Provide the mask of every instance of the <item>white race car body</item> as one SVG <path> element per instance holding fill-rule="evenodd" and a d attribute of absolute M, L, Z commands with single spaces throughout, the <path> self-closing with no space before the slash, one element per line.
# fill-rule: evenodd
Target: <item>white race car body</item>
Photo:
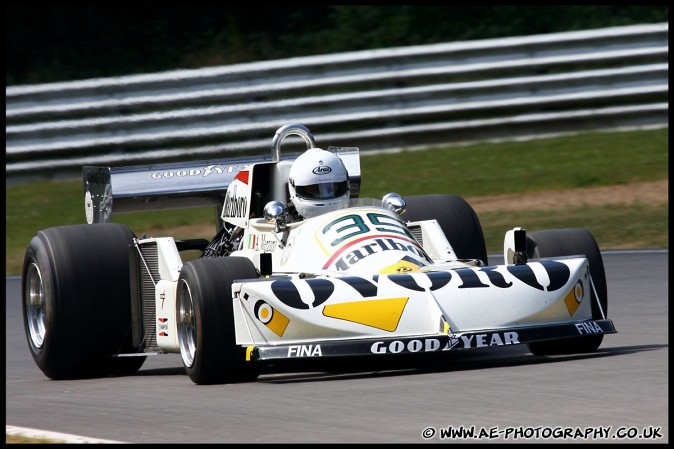
<path fill-rule="evenodd" d="M 357 205 L 375 200 L 354 200 L 355 206 L 290 224 L 284 232 L 278 232 L 262 218 L 250 219 L 238 249 L 231 256 L 249 258 L 260 268 L 260 254 L 269 254 L 274 268 L 272 276 L 238 281 L 232 285 L 236 344 L 250 348 L 250 357 L 262 359 L 326 356 L 330 346 L 337 355 L 356 355 L 364 347 L 374 354 L 430 351 L 498 346 L 523 343 L 520 333 L 543 326 L 572 325 L 565 328 L 580 335 L 606 332 L 592 319 L 591 294 L 592 286 L 587 259 L 580 257 L 533 260 L 526 263 L 494 266 L 477 266 L 476 261 L 458 261 L 435 220 L 419 223 L 406 223 L 394 212 L 381 206 Z M 160 265 L 172 268 L 158 271 L 169 274 L 159 282 L 155 297 L 158 313 L 157 342 L 163 352 L 178 352 L 175 298 L 181 263 L 173 239 L 141 239 L 139 246 L 158 241 Z M 429 248 L 422 247 L 409 229 L 422 228 L 423 241 L 429 243 Z"/>
<path fill-rule="evenodd" d="M 345 163 L 351 200 L 340 208 L 315 208 L 323 213 L 301 218 L 289 207 L 288 174 L 293 158 L 280 158 L 280 142 L 290 134 L 303 138 L 308 148 L 316 147 L 313 137 L 303 125 L 288 125 L 277 130 L 272 146 L 272 157 L 245 157 L 220 161 L 117 168 L 83 167 L 86 224 L 49 228 L 36 234 L 26 252 L 22 284 L 26 335 L 35 361 L 49 378 L 62 378 L 133 373 L 149 354 L 180 353 L 189 377 L 197 384 L 256 378 L 260 364 L 272 360 L 433 352 L 527 344 L 534 355 L 596 351 L 604 334 L 617 332 L 606 315 L 607 297 L 603 261 L 593 236 L 584 229 L 549 230 L 530 234 L 518 227 L 504 233 L 504 265 L 489 265 L 481 226 L 473 209 L 460 197 L 449 195 L 421 195 L 404 198 L 392 193 L 379 200 L 360 198 L 359 148 L 327 147 Z M 113 210 L 125 212 L 201 206 L 216 205 L 220 220 L 213 240 L 176 240 L 172 237 L 138 237 L 125 225 L 109 223 Z M 201 250 L 200 258 L 183 261 L 181 250 Z"/>

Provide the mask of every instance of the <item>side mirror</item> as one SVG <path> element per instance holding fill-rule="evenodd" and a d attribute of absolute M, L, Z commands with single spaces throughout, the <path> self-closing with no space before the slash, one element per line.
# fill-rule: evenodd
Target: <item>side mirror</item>
<path fill-rule="evenodd" d="M 403 215 L 406 210 L 406 203 L 403 198 L 399 194 L 395 193 L 387 193 L 382 199 L 382 203 L 383 207 L 387 208 L 395 212 L 399 215 Z"/>
<path fill-rule="evenodd" d="M 280 232 L 286 229 L 287 225 L 287 221 L 288 215 L 287 207 L 284 203 L 277 201 L 269 201 L 265 206 L 263 210 L 264 220 L 265 218 L 266 223 L 275 225 L 275 232 Z"/>
<path fill-rule="evenodd" d="M 504 240 L 504 259 L 506 264 L 514 264 L 519 265 L 526 264 L 528 260 L 526 240 L 527 242 L 526 230 L 520 226 L 506 232 Z"/>

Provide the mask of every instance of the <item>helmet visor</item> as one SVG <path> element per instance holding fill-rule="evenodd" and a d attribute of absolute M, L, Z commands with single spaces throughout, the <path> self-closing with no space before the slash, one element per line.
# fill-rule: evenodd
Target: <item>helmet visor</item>
<path fill-rule="evenodd" d="M 295 189 L 297 195 L 303 199 L 322 200 L 340 197 L 347 193 L 348 189 L 348 181 L 347 180 L 340 182 L 322 183 L 303 186 L 296 186 Z"/>

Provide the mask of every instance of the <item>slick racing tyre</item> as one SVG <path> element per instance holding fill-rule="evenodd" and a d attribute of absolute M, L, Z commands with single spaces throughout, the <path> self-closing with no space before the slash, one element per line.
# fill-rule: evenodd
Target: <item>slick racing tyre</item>
<path fill-rule="evenodd" d="M 131 344 L 131 315 L 129 261 L 129 247 L 135 236 L 127 226 L 119 224 L 89 224 L 55 227 L 39 231 L 29 244 L 25 254 L 22 273 L 22 304 L 24 325 L 29 346 L 33 359 L 46 376 L 52 379 L 68 379 L 109 375 L 123 375 L 135 373 L 145 360 L 145 356 L 112 357 L 121 353 L 129 354 L 138 352 Z"/>
<path fill-rule="evenodd" d="M 433 219 L 437 220 L 458 259 L 477 259 L 488 265 L 486 246 L 482 228 L 477 215 L 473 209 L 462 197 L 444 194 L 429 194 L 403 197 L 406 203 L 406 211 L 402 218 L 408 221 L 417 221 Z"/>
<path fill-rule="evenodd" d="M 178 338 L 181 356 L 187 373 L 192 381 L 197 384 L 215 384 L 256 380 L 259 374 L 251 362 L 245 362 L 245 348 L 236 347 L 231 284 L 238 279 L 258 278 L 255 267 L 249 259 L 238 257 L 223 257 L 221 258 L 203 258 L 190 261 L 183 266 L 179 277 L 177 289 L 177 310 Z"/>
<path fill-rule="evenodd" d="M 527 255 L 531 258 L 583 255 L 588 259 L 594 289 L 590 289 L 591 293 L 592 319 L 603 319 L 607 313 L 607 288 L 605 271 L 602 257 L 595 239 L 591 233 L 584 229 L 559 229 L 534 232 L 527 234 Z M 527 345 L 534 355 L 546 355 L 584 353 L 595 351 L 600 345 L 603 339 L 603 335 L 591 335 L 550 341 L 534 342 Z M 598 297 L 598 305 L 595 290 Z"/>

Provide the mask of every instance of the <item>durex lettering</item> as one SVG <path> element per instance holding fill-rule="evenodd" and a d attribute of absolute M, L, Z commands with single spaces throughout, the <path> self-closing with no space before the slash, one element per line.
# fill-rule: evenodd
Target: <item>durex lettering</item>
<path fill-rule="evenodd" d="M 533 262 L 541 265 L 545 270 L 550 281 L 547 287 L 547 291 L 554 291 L 564 286 L 569 279 L 570 275 L 570 271 L 567 265 L 560 262 L 552 261 L 541 261 L 539 262 Z M 531 267 L 527 264 L 523 265 L 508 265 L 507 270 L 518 279 L 526 284 L 539 290 L 546 290 L 544 286 L 539 283 Z"/>

